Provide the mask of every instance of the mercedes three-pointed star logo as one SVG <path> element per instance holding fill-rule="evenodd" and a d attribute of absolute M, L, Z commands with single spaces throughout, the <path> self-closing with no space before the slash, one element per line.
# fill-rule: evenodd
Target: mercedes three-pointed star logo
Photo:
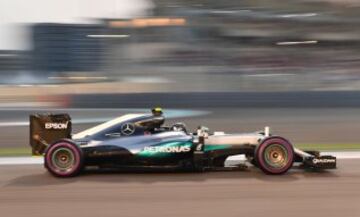
<path fill-rule="evenodd" d="M 135 127 L 133 123 L 126 123 L 122 125 L 121 128 L 121 132 L 125 135 L 130 135 L 134 133 L 135 131 Z"/>

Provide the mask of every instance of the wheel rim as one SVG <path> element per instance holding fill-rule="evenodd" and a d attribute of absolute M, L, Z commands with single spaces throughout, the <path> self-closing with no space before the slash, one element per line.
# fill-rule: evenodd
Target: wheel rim
<path fill-rule="evenodd" d="M 60 148 L 56 150 L 53 152 L 51 160 L 52 161 L 52 165 L 58 170 L 62 172 L 67 172 L 72 170 L 75 162 L 75 158 L 74 154 L 71 149 L 65 148 Z"/>
<path fill-rule="evenodd" d="M 265 150 L 265 160 L 268 165 L 274 168 L 282 168 L 286 166 L 288 162 L 288 154 L 286 148 L 279 144 L 271 144 L 273 145 L 269 145 Z"/>

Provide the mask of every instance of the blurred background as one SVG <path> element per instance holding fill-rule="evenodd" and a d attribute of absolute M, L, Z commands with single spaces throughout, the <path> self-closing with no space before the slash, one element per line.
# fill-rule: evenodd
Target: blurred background
<path fill-rule="evenodd" d="M 35 0 L 30 1 L 12 0 L 1 0 L 0 8 L 0 119 L 2 147 L 23 146 L 27 138 L 27 115 L 37 111 L 55 111 L 68 112 L 77 111 L 74 115 L 90 125 L 89 117 L 99 117 L 110 118 L 127 111 L 117 109 L 158 107 L 205 111 L 207 115 L 188 119 L 192 128 L 201 123 L 214 128 L 234 131 L 257 130 L 265 125 L 274 126 L 275 130 L 299 143 L 353 144 L 358 142 L 357 136 L 360 98 L 360 31 L 359 2 L 355 0 L 244 0 L 240 1 L 226 0 L 67 0 L 57 1 Z M 89 125 L 76 125 L 81 130 Z M 112 113 L 103 109 L 114 109 Z"/>
<path fill-rule="evenodd" d="M 130 85 L 129 89 L 124 87 L 108 92 L 158 91 L 273 91 L 358 89 L 359 46 L 360 31 L 357 27 L 359 22 L 357 1 L 338 1 L 292 0 L 284 2 L 267 0 L 243 1 L 227 1 L 199 0 L 195 1 L 129 0 L 114 0 L 96 1 L 74 0 L 54 1 L 36 0 L 25 2 L 19 0 L 0 2 L 1 19 L 0 58 L 1 83 L 21 85 L 36 84 L 59 84 L 93 82 L 117 82 L 119 86 L 142 83 L 147 85 Z M 91 92 L 106 91 L 104 85 L 96 85 Z"/>
<path fill-rule="evenodd" d="M 271 132 L 289 139 L 298 148 L 334 152 L 338 156 L 359 157 L 360 107 L 360 0 L 100 0 L 0 0 L 0 164 L 32 164 L 36 159 L 28 157 L 8 158 L 3 156 L 30 156 L 29 135 L 29 115 L 35 113 L 69 113 L 72 117 L 74 133 L 127 113 L 150 112 L 150 108 L 157 106 L 163 107 L 167 126 L 180 121 L 187 123 L 188 132 L 192 132 L 200 125 L 205 125 L 212 131 L 222 131 L 233 133 L 259 131 L 270 125 Z M 64 180 L 51 177 L 41 165 L 14 165 L 0 166 L 0 211 L 3 216 L 71 216 L 162 216 L 235 216 L 304 216 L 305 212 L 317 216 L 335 217 L 344 216 L 360 216 L 359 200 L 360 198 L 359 159 L 339 159 L 337 170 L 318 173 L 293 169 L 289 174 L 280 177 L 266 176 L 259 170 L 248 170 L 240 172 L 188 173 L 156 173 L 152 174 L 132 173 L 117 173 L 85 174 L 78 178 Z"/>

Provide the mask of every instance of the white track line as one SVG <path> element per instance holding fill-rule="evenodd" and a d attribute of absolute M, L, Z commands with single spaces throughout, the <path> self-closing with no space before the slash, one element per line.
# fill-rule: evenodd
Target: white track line
<path fill-rule="evenodd" d="M 320 152 L 322 156 L 327 155 L 331 155 L 337 157 L 337 159 L 360 159 L 360 151 L 338 151 L 336 152 Z M 227 160 L 233 161 L 244 160 L 245 160 L 245 156 L 243 155 L 238 155 L 227 158 Z"/>
<path fill-rule="evenodd" d="M 337 157 L 339 159 L 359 159 L 360 157 L 360 151 L 340 151 L 338 152 L 321 152 L 321 155 L 333 155 Z"/>
<path fill-rule="evenodd" d="M 43 164 L 43 157 L 4 157 L 0 158 L 0 165 L 28 165 Z"/>
<path fill-rule="evenodd" d="M 0 160 L 0 166 L 3 165 L 32 165 L 43 164 L 43 157 L 1 157 Z M 360 159 L 360 151 L 344 151 L 340 152 L 322 152 L 322 155 L 331 155 L 335 156 L 339 159 Z M 235 156 L 230 157 L 226 160 L 231 161 L 236 161 L 245 160 L 244 155 L 237 155 Z"/>

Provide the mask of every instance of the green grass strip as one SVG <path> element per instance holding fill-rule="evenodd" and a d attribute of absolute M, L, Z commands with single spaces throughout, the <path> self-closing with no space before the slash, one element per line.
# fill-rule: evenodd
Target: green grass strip
<path fill-rule="evenodd" d="M 356 150 L 360 150 L 360 144 L 319 144 L 313 143 L 315 144 L 297 144 L 294 146 L 300 149 L 307 150 L 308 150 L 333 151 L 347 151 Z"/>
<path fill-rule="evenodd" d="M 31 149 L 26 147 L 15 147 L 13 148 L 0 148 L 0 156 L 4 157 L 5 156 L 30 156 L 31 154 Z"/>

